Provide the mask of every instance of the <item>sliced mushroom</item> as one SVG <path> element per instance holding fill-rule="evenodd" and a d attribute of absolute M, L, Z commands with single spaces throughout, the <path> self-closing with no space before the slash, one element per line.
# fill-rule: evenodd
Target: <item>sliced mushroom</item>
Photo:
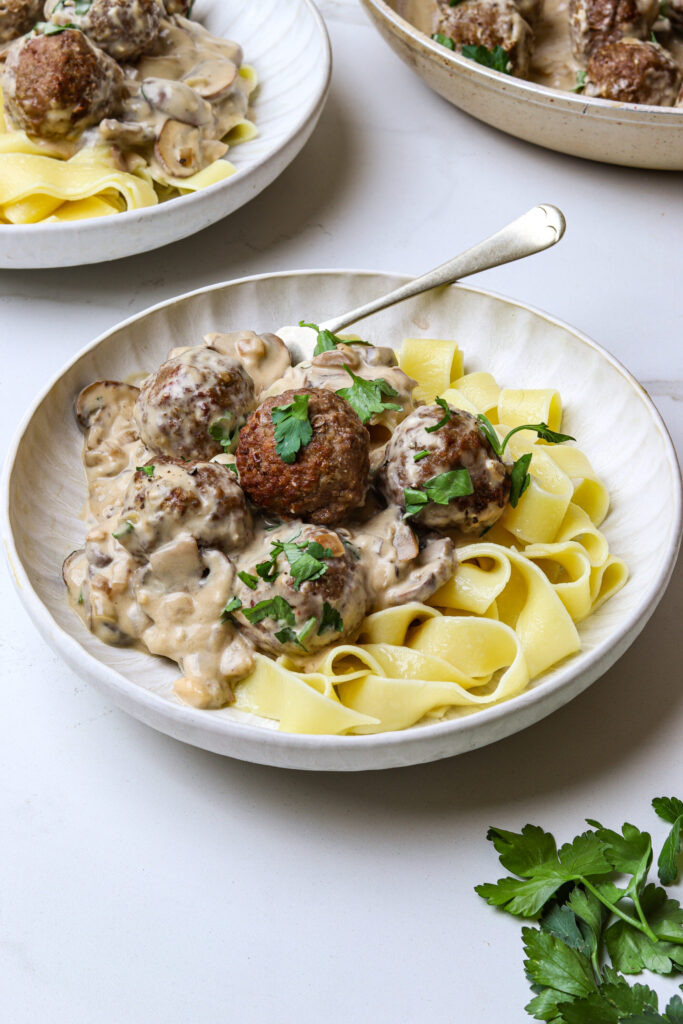
<path fill-rule="evenodd" d="M 109 380 L 97 380 L 82 390 L 75 401 L 75 415 L 82 429 L 89 429 L 96 414 L 102 415 L 103 410 L 116 407 L 116 412 L 120 411 L 122 403 L 130 403 L 130 411 L 132 416 L 132 408 L 139 394 L 139 388 L 125 383 Z"/>
<path fill-rule="evenodd" d="M 424 602 L 436 592 L 453 574 L 457 562 L 457 558 L 452 541 L 445 537 L 435 537 L 428 541 L 401 580 L 387 588 L 377 596 L 373 611 L 413 602 Z"/>
<path fill-rule="evenodd" d="M 100 122 L 99 129 L 100 133 L 106 140 L 114 142 L 124 146 L 139 146 L 152 141 L 156 137 L 153 125 L 136 122 L 121 121 L 114 119 L 106 119 Z"/>
<path fill-rule="evenodd" d="M 210 104 L 185 82 L 151 77 L 143 79 L 140 88 L 142 97 L 152 109 L 160 112 L 172 120 L 194 126 L 209 125 L 213 124 L 213 112 Z"/>
<path fill-rule="evenodd" d="M 216 100 L 222 97 L 233 85 L 237 77 L 238 71 L 237 67 L 232 61 L 216 59 L 207 59 L 199 63 L 183 78 L 183 82 L 189 86 L 201 97 L 207 100 Z"/>
<path fill-rule="evenodd" d="M 188 177 L 200 170 L 200 134 L 198 129 L 174 120 L 167 120 L 155 145 L 155 156 L 161 165 L 172 177 Z"/>

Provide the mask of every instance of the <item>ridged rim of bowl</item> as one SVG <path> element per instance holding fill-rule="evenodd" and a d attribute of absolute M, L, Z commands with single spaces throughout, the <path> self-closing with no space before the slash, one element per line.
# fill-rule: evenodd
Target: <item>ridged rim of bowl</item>
<path fill-rule="evenodd" d="M 330 86 L 332 71 L 332 51 L 326 24 L 313 0 L 296 0 L 305 6 L 313 18 L 325 49 L 327 72 L 322 90 L 302 110 L 296 123 L 288 133 L 281 138 L 276 146 L 263 161 L 243 173 L 248 174 L 264 163 L 273 159 L 285 149 L 324 105 Z M 33 235 L 37 240 L 42 232 L 82 235 L 96 231 L 101 225 L 102 218 L 89 218 L 84 220 L 49 224 L 43 223 L 19 225 L 5 224 L 0 226 L 2 240 L 8 239 L 10 243 L 13 237 Z M 237 174 L 191 193 L 175 197 L 171 201 L 175 210 L 180 204 L 188 211 L 192 206 L 201 204 L 205 197 L 229 190 L 236 178 L 244 176 L 238 168 Z M 115 222 L 123 226 L 134 219 L 138 222 L 147 222 L 164 216 L 168 211 L 168 202 L 152 206 L 123 211 L 115 215 Z M 220 4 L 223 0 L 210 0 L 215 4 Z"/>
<path fill-rule="evenodd" d="M 500 704 L 478 710 L 474 715 L 386 733 L 343 736 L 295 734 L 266 729 L 245 723 L 220 720 L 189 706 L 173 704 L 163 697 L 141 687 L 91 656 L 70 633 L 60 627 L 33 587 L 15 546 L 10 516 L 10 484 L 18 448 L 34 414 L 56 384 L 79 360 L 115 333 L 157 311 L 195 296 L 246 283 L 291 277 L 336 276 L 376 276 L 384 274 L 394 279 L 405 275 L 384 271 L 327 269 L 288 271 L 255 275 L 210 285 L 158 303 L 110 328 L 80 350 L 48 383 L 23 417 L 10 446 L 3 471 L 0 520 L 10 572 L 20 598 L 39 631 L 56 647 L 70 665 L 80 664 L 107 690 L 114 690 L 137 705 L 149 708 L 154 713 L 162 710 L 165 717 L 180 725 L 187 724 L 190 732 L 199 725 L 207 733 L 252 740 L 265 749 L 298 752 L 324 751 L 353 756 L 354 750 L 408 746 L 421 739 L 424 747 L 432 739 L 469 731 L 478 732 L 485 725 L 545 701 L 570 684 L 580 670 L 585 690 L 632 642 L 645 625 L 662 597 L 675 566 L 683 528 L 681 474 L 673 443 L 664 422 L 648 394 L 621 362 L 581 331 L 535 307 L 488 290 L 462 285 L 451 286 L 498 300 L 536 316 L 572 334 L 579 341 L 598 353 L 621 375 L 644 403 L 665 447 L 671 471 L 673 507 L 666 556 L 641 601 L 609 639 L 603 640 L 578 663 L 572 658 L 554 672 L 554 677 Z M 447 751 L 421 760 L 431 760 L 452 754 Z M 618 653 L 606 666 L 605 662 L 616 648 Z M 561 706 L 562 702 L 546 710 L 546 714 Z M 419 763 L 414 757 L 408 763 Z"/>
<path fill-rule="evenodd" d="M 371 8 L 401 36 L 406 43 L 427 53 L 447 66 L 457 69 L 463 76 L 477 79 L 488 88 L 497 92 L 510 90 L 519 94 L 528 102 L 546 108 L 551 104 L 570 112 L 581 114 L 587 108 L 599 117 L 609 120 L 627 120 L 632 124 L 643 123 L 651 126 L 654 121 L 663 122 L 666 126 L 683 128 L 683 108 L 638 104 L 629 104 L 576 94 L 531 82 L 487 68 L 446 48 L 432 39 L 400 15 L 384 0 L 361 0 L 361 4 L 367 8 Z"/>

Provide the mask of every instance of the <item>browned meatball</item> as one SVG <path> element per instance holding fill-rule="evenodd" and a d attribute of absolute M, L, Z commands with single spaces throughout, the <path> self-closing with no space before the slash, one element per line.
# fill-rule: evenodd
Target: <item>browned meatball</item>
<path fill-rule="evenodd" d="M 451 39 L 455 45 L 456 50 L 460 51 L 463 45 L 481 45 L 492 51 L 498 45 L 507 53 L 510 63 L 510 72 L 523 78 L 528 74 L 533 36 L 531 28 L 523 18 L 513 0 L 466 0 L 456 6 L 443 9 L 439 21 L 439 31 Z"/>
<path fill-rule="evenodd" d="M 222 451 L 221 437 L 226 440 L 242 426 L 254 403 L 254 383 L 239 362 L 208 347 L 189 348 L 167 361 L 143 383 L 135 408 L 135 419 L 143 442 L 153 452 L 183 459 L 198 458 L 209 459 Z"/>
<path fill-rule="evenodd" d="M 267 398 L 254 412 L 241 432 L 236 457 L 242 487 L 254 503 L 285 518 L 306 518 L 315 523 L 332 525 L 343 521 L 351 511 L 363 504 L 369 481 L 369 435 L 355 411 L 345 399 L 326 389 L 300 388 Z M 273 410 L 289 409 L 297 396 L 308 396 L 307 416 L 312 432 L 310 440 L 299 449 L 290 464 L 278 454 L 273 421 Z"/>
<path fill-rule="evenodd" d="M 165 4 L 166 12 L 170 15 L 180 15 L 189 18 L 191 14 L 194 4 L 194 0 L 165 0 Z"/>
<path fill-rule="evenodd" d="M 16 42 L 9 50 L 2 81 L 6 109 L 14 125 L 32 134 L 47 138 L 74 137 L 103 118 L 115 114 L 121 102 L 123 89 L 123 73 L 114 61 L 90 42 L 80 31 L 68 30 L 57 34 L 30 36 Z"/>
<path fill-rule="evenodd" d="M 569 19 L 573 53 L 578 60 L 585 62 L 595 50 L 608 42 L 614 42 L 625 36 L 641 39 L 647 39 L 659 12 L 659 0 L 569 0 Z"/>
<path fill-rule="evenodd" d="M 0 0 L 0 44 L 7 43 L 30 31 L 41 17 L 43 4 L 43 0 Z"/>
<path fill-rule="evenodd" d="M 587 65 L 585 94 L 622 102 L 669 106 L 675 105 L 682 78 L 681 71 L 672 56 L 659 44 L 631 39 L 623 39 L 602 47 L 592 55 Z"/>
<path fill-rule="evenodd" d="M 252 522 L 243 493 L 232 471 L 219 463 L 194 461 L 185 462 L 157 455 L 135 471 L 126 490 L 119 520 L 113 532 L 117 540 L 133 555 L 144 558 L 157 548 L 173 539 L 181 532 L 190 534 L 201 546 L 218 548 L 227 553 L 248 543 L 252 534 Z"/>
<path fill-rule="evenodd" d="M 428 493 L 427 486 L 436 476 L 465 468 L 469 473 L 473 489 L 472 494 L 453 498 L 443 505 L 430 499 L 411 520 L 418 524 L 434 527 L 457 527 L 465 532 L 478 532 L 491 525 L 502 515 L 509 497 L 510 485 L 509 470 L 480 431 L 476 418 L 469 413 L 448 407 L 448 414 L 438 405 L 420 407 L 399 425 L 387 447 L 385 462 L 378 473 L 378 484 L 388 502 L 406 508 L 405 488 Z"/>
<path fill-rule="evenodd" d="M 150 48 L 157 37 L 164 12 L 162 0 L 93 0 L 82 14 L 77 0 L 48 0 L 45 6 L 45 14 L 54 25 L 62 26 L 71 25 L 82 30 L 98 46 L 118 61 L 134 59 Z"/>
<path fill-rule="evenodd" d="M 370 599 L 363 563 L 346 543 L 345 530 L 337 532 L 311 525 L 290 523 L 266 535 L 258 551 L 250 551 L 248 561 L 244 555 L 239 564 L 240 573 L 235 584 L 235 596 L 240 605 L 233 613 L 236 622 L 258 648 L 275 655 L 285 654 L 300 655 L 320 649 L 340 640 L 352 640 L 357 636 Z"/>

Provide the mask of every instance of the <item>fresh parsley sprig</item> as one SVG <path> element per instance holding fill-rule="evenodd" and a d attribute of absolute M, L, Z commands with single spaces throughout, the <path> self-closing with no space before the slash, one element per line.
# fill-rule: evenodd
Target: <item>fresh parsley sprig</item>
<path fill-rule="evenodd" d="M 240 427 L 235 426 L 235 419 L 233 414 L 228 411 L 214 421 L 209 425 L 208 432 L 211 437 L 220 444 L 224 452 L 228 452 L 232 451 L 239 436 Z"/>
<path fill-rule="evenodd" d="M 630 985 L 622 975 L 640 973 L 644 968 L 665 975 L 683 971 L 683 909 L 665 891 L 647 881 L 653 858 L 652 836 L 627 822 L 618 833 L 589 818 L 592 828 L 558 849 L 554 837 L 536 825 L 526 825 L 519 834 L 492 827 L 486 835 L 497 850 L 501 863 L 511 874 L 497 882 L 477 886 L 475 891 L 490 904 L 519 917 L 539 919 L 539 928 L 523 928 L 526 973 L 535 995 L 525 1009 L 536 1019 L 559 1024 L 683 1024 L 683 1000 L 674 995 L 663 1014 L 658 1013 L 658 995 L 646 985 Z M 678 857 L 683 802 L 674 797 L 653 800 L 655 811 L 672 826 L 657 863 L 671 882 L 678 880 Z M 626 884 L 615 884 L 624 875 Z M 605 962 L 605 951 L 612 963 Z"/>
<path fill-rule="evenodd" d="M 438 43 L 448 49 L 453 50 L 455 49 L 454 42 L 451 38 L 440 32 L 436 32 L 432 34 L 431 38 Z"/>
<path fill-rule="evenodd" d="M 401 405 L 384 401 L 384 397 L 394 398 L 398 396 L 398 392 L 383 378 L 368 379 L 355 375 L 348 365 L 344 365 L 345 370 L 351 378 L 353 383 L 350 387 L 339 389 L 336 393 L 348 401 L 364 424 L 368 422 L 374 414 L 380 414 L 386 410 L 401 410 Z"/>
<path fill-rule="evenodd" d="M 576 81 L 574 87 L 570 91 L 577 93 L 582 93 L 585 89 L 587 77 L 587 70 L 580 70 L 576 72 Z"/>
<path fill-rule="evenodd" d="M 536 432 L 537 436 L 550 443 L 555 444 L 576 440 L 574 437 L 551 430 L 546 423 L 520 425 L 510 430 L 501 442 L 495 429 L 487 417 L 483 414 L 477 414 L 480 429 L 498 455 L 502 457 L 508 442 L 513 435 L 524 430 L 531 430 Z M 532 453 L 527 453 L 519 458 L 512 467 L 511 478 L 510 503 L 514 509 L 517 505 L 519 500 L 530 485 L 530 477 L 528 471 L 532 457 Z"/>
<path fill-rule="evenodd" d="M 317 339 L 313 354 L 314 358 L 324 352 L 333 350 L 340 345 L 362 345 L 369 346 L 370 343 L 359 339 L 343 339 L 327 329 L 321 329 L 317 324 L 300 320 L 299 326 L 310 328 L 317 332 Z"/>
<path fill-rule="evenodd" d="M 328 569 L 325 559 L 335 558 L 333 551 L 316 541 L 295 542 L 298 535 L 288 541 L 275 541 L 271 543 L 271 551 L 268 559 L 256 565 L 256 574 L 266 582 L 273 582 L 279 575 L 276 564 L 279 555 L 284 554 L 290 566 L 290 574 L 296 583 L 294 589 L 298 591 L 304 582 L 318 579 L 324 575 Z"/>
<path fill-rule="evenodd" d="M 154 475 L 155 468 L 154 464 L 149 464 L 142 466 L 136 466 L 136 471 L 144 473 L 150 480 Z"/>
<path fill-rule="evenodd" d="M 425 505 L 431 502 L 442 505 L 446 505 L 455 498 L 472 494 L 474 489 L 468 469 L 463 468 L 445 472 L 429 479 L 422 489 L 404 488 L 405 511 L 403 518 L 409 518 L 419 513 Z"/>
<path fill-rule="evenodd" d="M 435 404 L 439 405 L 442 409 L 444 413 L 443 417 L 434 425 L 425 428 L 427 433 L 432 433 L 438 431 L 450 421 L 451 417 L 451 412 L 450 408 L 445 400 L 437 396 L 435 400 Z"/>
<path fill-rule="evenodd" d="M 507 51 L 498 45 L 490 49 L 482 45 L 469 45 L 467 44 L 462 46 L 461 52 L 463 56 L 476 62 L 483 66 L 509 75 L 512 74 L 512 67 L 510 57 Z"/>
<path fill-rule="evenodd" d="M 273 425 L 276 445 L 276 452 L 283 462 L 290 464 L 294 463 L 297 453 L 310 442 L 313 436 L 313 430 L 309 418 L 308 406 L 310 395 L 295 395 L 292 402 L 282 407 L 274 407 L 271 411 L 271 417 Z"/>

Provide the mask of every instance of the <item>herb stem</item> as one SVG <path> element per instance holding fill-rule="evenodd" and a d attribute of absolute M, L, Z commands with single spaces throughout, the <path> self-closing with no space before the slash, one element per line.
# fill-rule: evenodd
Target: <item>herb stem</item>
<path fill-rule="evenodd" d="M 632 898 L 635 907 L 646 934 L 653 942 L 657 942 L 657 936 L 651 928 L 646 919 L 641 906 L 637 893 L 633 893 Z"/>
<path fill-rule="evenodd" d="M 642 925 L 637 919 L 632 917 L 623 911 L 615 904 L 609 901 L 602 896 L 596 887 L 591 884 L 585 877 L 579 876 L 581 883 L 605 906 L 626 923 L 640 931 L 645 933 L 652 941 L 657 941 L 656 937 L 645 920 Z"/>

